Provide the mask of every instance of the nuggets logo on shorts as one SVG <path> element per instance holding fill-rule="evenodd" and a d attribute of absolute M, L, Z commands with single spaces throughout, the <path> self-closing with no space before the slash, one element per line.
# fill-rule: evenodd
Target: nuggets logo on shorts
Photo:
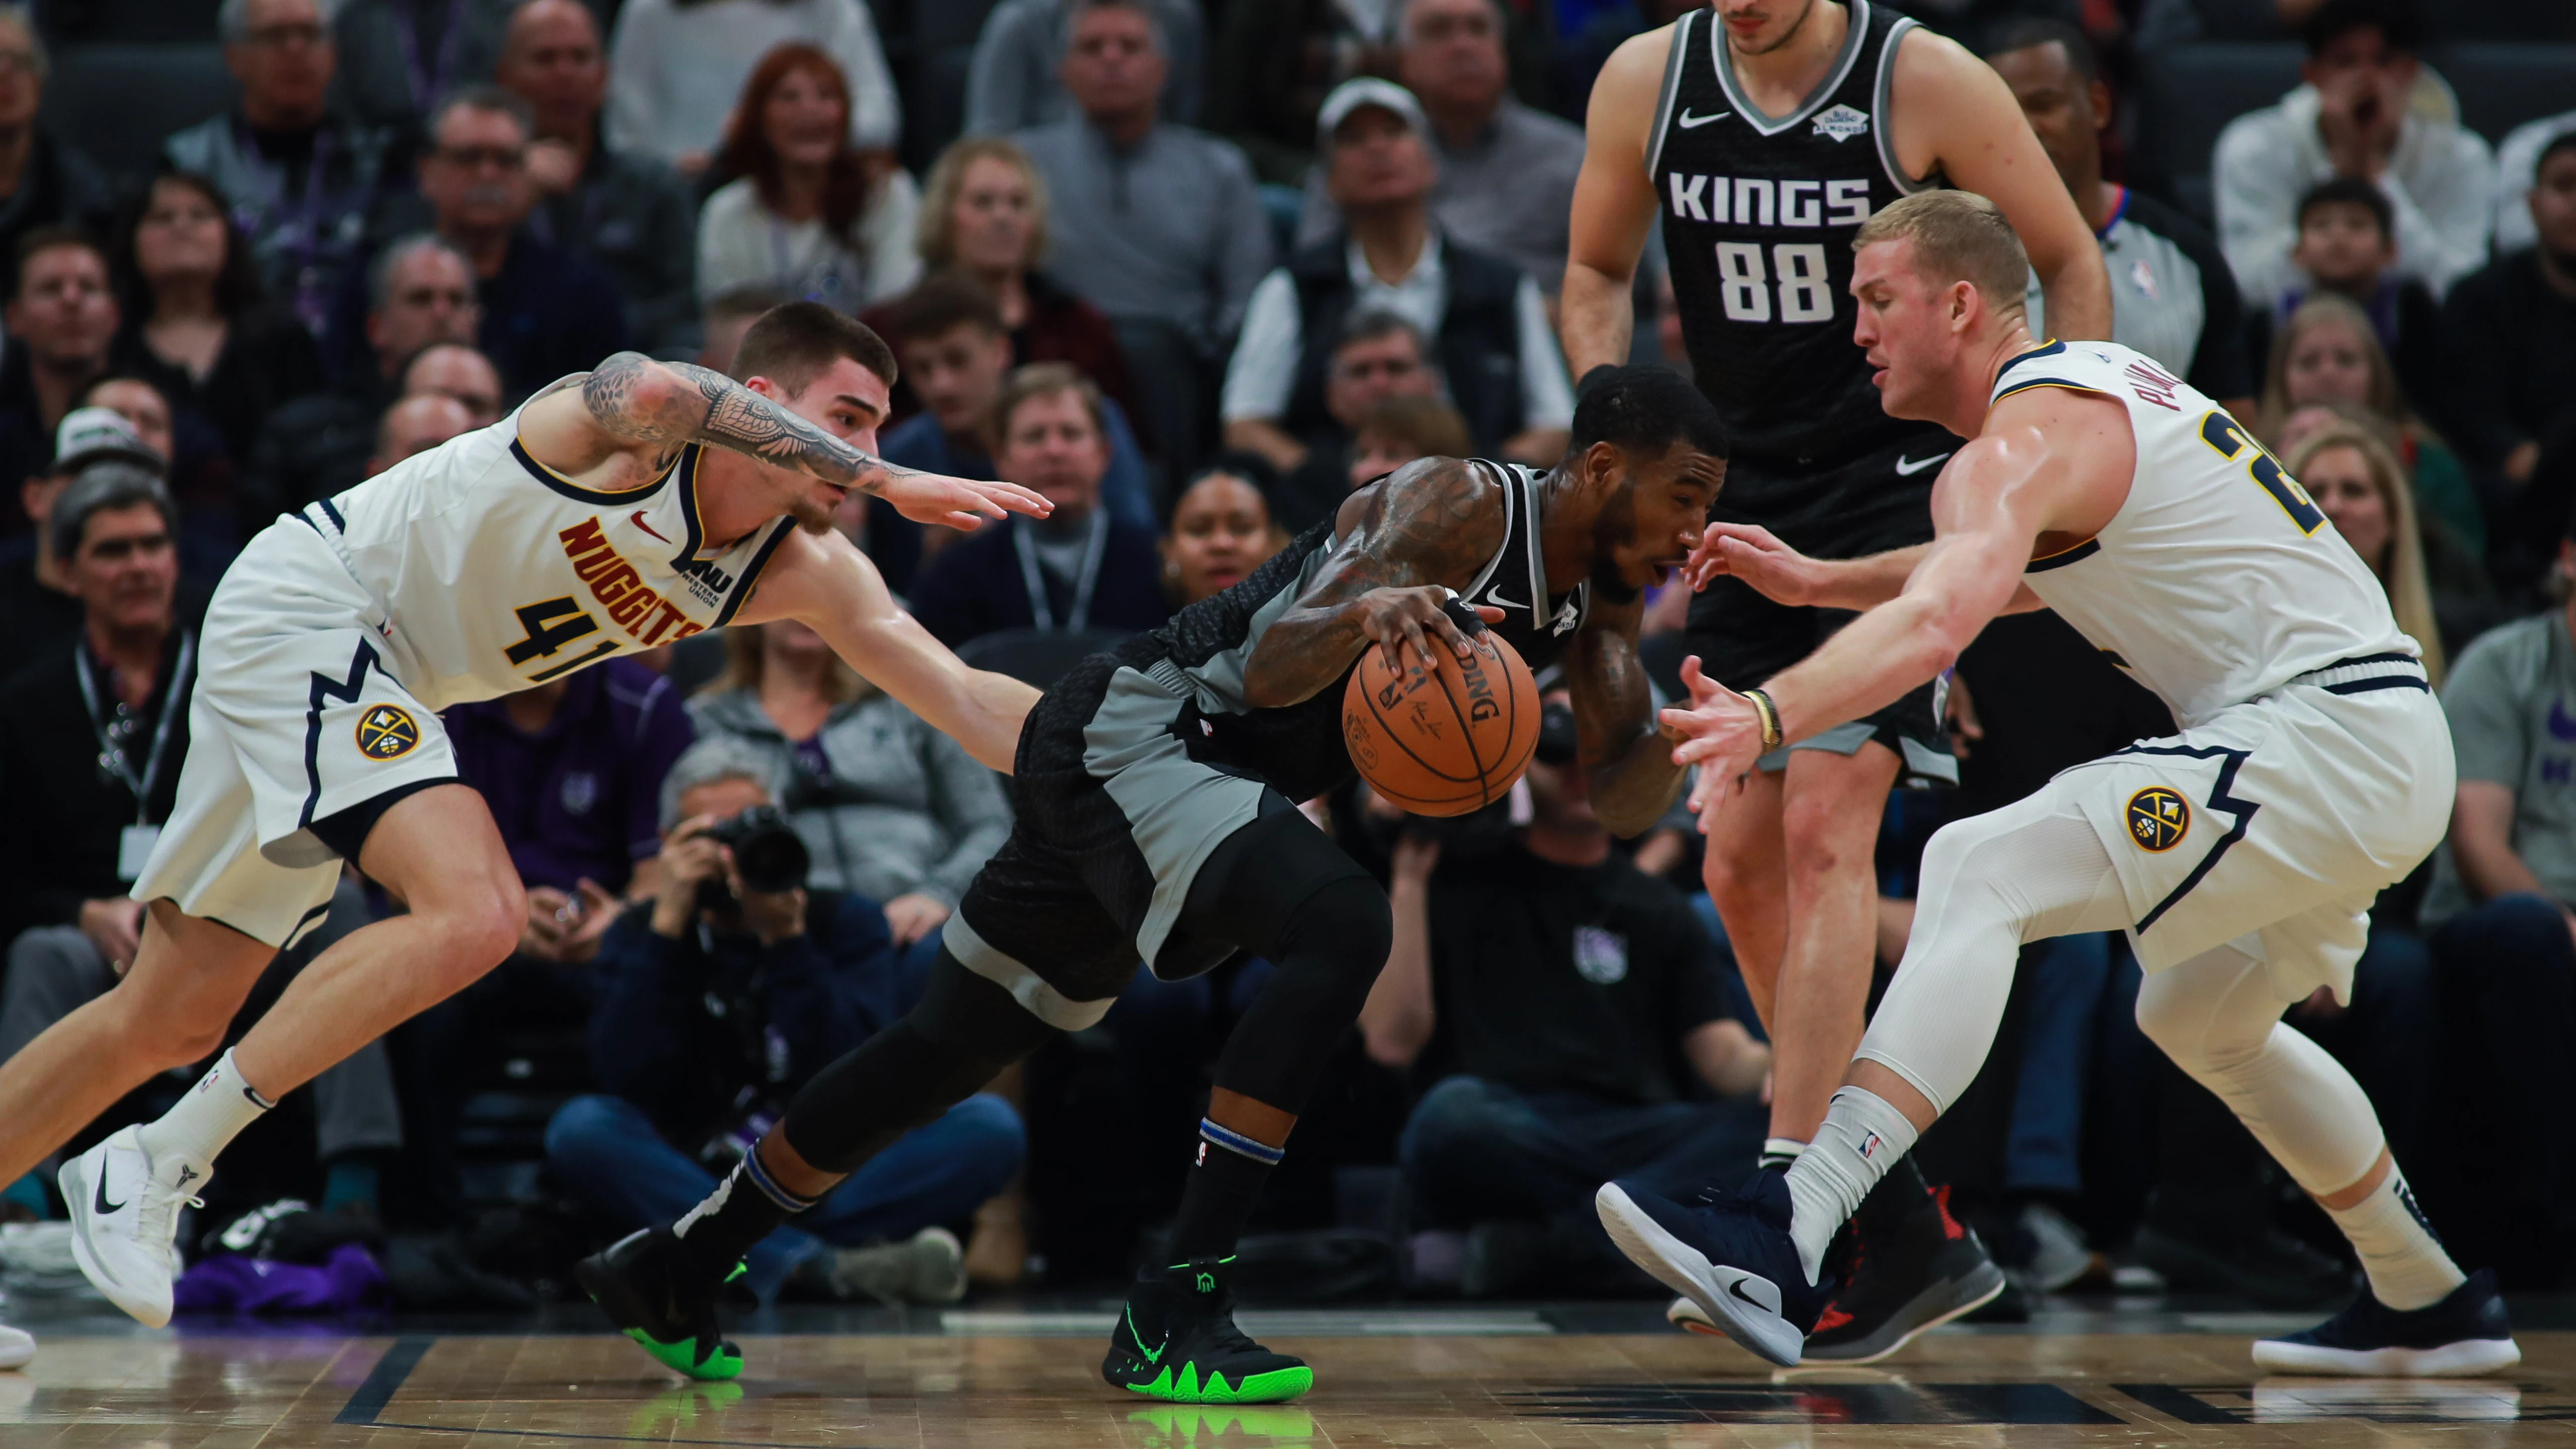
<path fill-rule="evenodd" d="M 2139 790 L 2129 798 L 2126 808 L 2126 823 L 2133 843 L 2149 853 L 2160 853 L 2177 845 L 2187 832 L 2190 820 L 2189 804 L 2177 793 L 2165 787 L 2155 786 Z"/>
<path fill-rule="evenodd" d="M 355 732 L 356 745 L 360 753 L 371 760 L 384 761 L 398 758 L 409 752 L 420 742 L 420 731 L 414 719 L 402 708 L 390 705 L 377 705 L 369 708 L 362 714 Z"/>

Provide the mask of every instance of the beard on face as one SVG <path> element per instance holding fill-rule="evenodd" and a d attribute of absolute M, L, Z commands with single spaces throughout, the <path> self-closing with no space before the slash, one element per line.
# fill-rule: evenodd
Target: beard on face
<path fill-rule="evenodd" d="M 834 510 L 814 500 L 807 488 L 800 488 L 791 495 L 787 510 L 794 518 L 799 529 L 807 534 L 820 537 L 835 530 Z"/>
<path fill-rule="evenodd" d="M 1601 506 L 1593 525 L 1591 584 L 1595 602 L 1620 606 L 1638 599 L 1643 589 L 1627 581 L 1619 572 L 1616 551 L 1619 546 L 1632 542 L 1635 530 L 1634 479 L 1623 479 L 1616 493 Z"/>

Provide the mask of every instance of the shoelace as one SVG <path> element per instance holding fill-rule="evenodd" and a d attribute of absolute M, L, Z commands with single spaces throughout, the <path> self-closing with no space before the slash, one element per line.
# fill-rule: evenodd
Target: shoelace
<path fill-rule="evenodd" d="M 180 1204 L 202 1209 L 205 1205 L 202 1198 L 163 1186 L 156 1177 L 148 1181 L 144 1191 L 144 1201 L 137 1215 L 137 1236 L 147 1243 L 167 1262 L 175 1257 L 176 1212 Z"/>

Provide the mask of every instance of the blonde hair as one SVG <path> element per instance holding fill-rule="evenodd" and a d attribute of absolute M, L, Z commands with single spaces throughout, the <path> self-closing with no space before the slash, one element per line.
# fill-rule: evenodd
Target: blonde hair
<path fill-rule="evenodd" d="M 2341 323 L 2357 337 L 2370 378 L 2364 405 L 2394 426 L 2410 425 L 2415 421 L 2398 387 L 2390 360 L 2368 315 L 2356 303 L 2338 294 L 2320 291 L 2303 301 L 2276 330 L 2267 360 L 2261 408 L 2265 436 L 2274 436 L 2293 408 L 2287 396 L 2287 368 L 2291 353 L 2304 333 L 2325 322 Z"/>
<path fill-rule="evenodd" d="M 2361 458 L 2388 521 L 2389 537 L 2382 560 L 2362 560 L 2381 578 L 2397 625 L 2418 642 L 2427 676 L 2438 690 L 2444 678 L 2445 660 L 2434 611 L 2412 489 L 2399 458 L 2374 428 L 2338 421 L 2305 440 L 2287 460 L 2288 471 L 2296 478 L 2321 454 L 2338 449 L 2354 450 Z"/>
<path fill-rule="evenodd" d="M 954 214 L 967 172 L 976 161 L 989 159 L 1001 162 L 1015 171 L 1030 190 L 1032 226 L 1025 266 L 1030 266 L 1047 253 L 1049 200 L 1044 180 L 1024 151 L 1006 138 L 969 136 L 953 143 L 936 159 L 925 180 L 915 239 L 915 248 L 926 270 L 937 271 L 952 264 L 956 251 Z"/>
<path fill-rule="evenodd" d="M 1917 269 L 1944 285 L 1963 280 L 1973 286 L 1996 315 L 2022 311 L 2030 270 L 2027 254 L 1999 206 L 1975 192 L 1942 189 L 1923 192 L 1901 199 L 1868 218 L 1852 238 L 1853 251 L 1884 241 L 1912 240 Z"/>
<path fill-rule="evenodd" d="M 696 692 L 698 697 L 711 697 L 737 690 L 758 694 L 765 676 L 764 625 L 731 625 L 721 632 L 725 656 L 721 670 Z M 874 686 L 834 652 L 825 675 L 823 692 L 835 705 L 864 700 L 876 692 Z"/>

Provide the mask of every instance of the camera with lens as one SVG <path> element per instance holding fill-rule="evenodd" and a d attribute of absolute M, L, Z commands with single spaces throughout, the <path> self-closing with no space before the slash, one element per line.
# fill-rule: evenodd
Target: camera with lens
<path fill-rule="evenodd" d="M 736 874 L 746 890 L 766 894 L 794 891 L 803 887 L 811 866 L 810 853 L 783 808 L 759 804 L 707 827 L 701 834 L 731 851 Z M 700 884 L 698 900 L 699 909 L 732 911 L 739 904 L 724 880 L 710 880 Z"/>

